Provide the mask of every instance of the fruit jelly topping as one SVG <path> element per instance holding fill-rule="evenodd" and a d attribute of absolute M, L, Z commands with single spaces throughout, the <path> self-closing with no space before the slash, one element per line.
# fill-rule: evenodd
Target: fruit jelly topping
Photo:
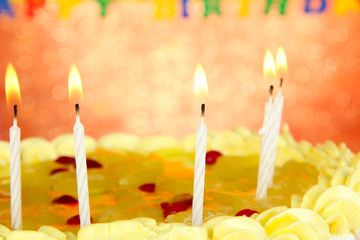
<path fill-rule="evenodd" d="M 150 193 L 154 193 L 155 191 L 155 187 L 157 186 L 153 183 L 148 183 L 141 185 L 139 188 L 141 191 Z"/>
<path fill-rule="evenodd" d="M 258 213 L 260 213 L 256 211 L 251 209 L 242 209 L 244 210 L 240 210 L 235 216 L 244 216 L 251 217 L 253 214 Z"/>
<path fill-rule="evenodd" d="M 211 165 L 215 164 L 219 157 L 224 156 L 220 153 L 221 152 L 215 151 L 211 150 L 213 151 L 208 151 L 206 154 L 206 163 L 207 165 Z"/>
<path fill-rule="evenodd" d="M 75 169 L 76 167 L 76 162 L 75 158 L 72 157 L 62 156 L 57 159 L 54 161 L 60 164 L 67 165 L 74 165 Z M 98 162 L 95 160 L 91 159 L 87 159 L 87 168 L 102 168 L 102 165 Z"/>
<path fill-rule="evenodd" d="M 171 202 L 162 202 L 160 205 L 163 211 L 164 217 L 165 218 L 169 215 L 178 213 L 179 212 L 185 211 L 192 206 L 192 195 L 187 193 L 183 193 L 185 194 L 180 194 L 174 197 Z"/>
<path fill-rule="evenodd" d="M 80 219 L 79 215 L 76 215 L 72 217 L 67 220 L 66 224 L 69 225 L 80 225 Z M 90 221 L 92 223 L 93 223 L 93 219 L 91 216 Z"/>
<path fill-rule="evenodd" d="M 54 199 L 52 202 L 54 204 L 77 204 L 78 202 L 79 201 L 75 198 L 69 195 L 63 195 L 59 197 Z"/>

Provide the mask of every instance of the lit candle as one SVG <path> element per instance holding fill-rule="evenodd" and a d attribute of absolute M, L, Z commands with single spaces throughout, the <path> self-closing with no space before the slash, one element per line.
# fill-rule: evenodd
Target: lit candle
<path fill-rule="evenodd" d="M 261 145 L 261 151 L 258 172 L 257 188 L 256 197 L 258 199 L 265 198 L 267 195 L 268 180 L 270 176 L 271 164 L 270 165 L 272 149 L 272 144 L 274 136 L 273 125 L 273 117 L 274 105 L 272 101 L 272 93 L 274 87 L 270 86 L 270 94 L 269 101 L 265 105 L 265 110 L 263 126 L 258 133 L 262 136 Z M 271 82 L 275 80 L 276 78 L 275 62 L 273 56 L 268 50 L 265 55 L 264 62 L 264 79 Z"/>
<path fill-rule="evenodd" d="M 87 167 L 86 160 L 85 143 L 84 138 L 85 136 L 84 132 L 84 128 L 80 121 L 79 111 L 80 111 L 79 103 L 75 103 L 76 115 L 76 122 L 73 129 L 75 148 L 76 172 L 77 182 L 78 196 L 79 208 L 80 226 L 82 227 L 90 224 L 90 214 L 89 197 L 88 188 Z M 70 71 L 69 82 L 69 96 L 70 102 L 79 101 L 82 96 L 82 86 L 80 76 L 78 71 L 74 65 Z"/>
<path fill-rule="evenodd" d="M 202 225 L 203 217 L 204 186 L 205 174 L 205 162 L 207 138 L 207 128 L 204 123 L 205 106 L 204 102 L 208 96 L 208 90 L 206 78 L 205 73 L 201 65 L 198 65 L 196 70 L 195 77 L 194 85 L 195 95 L 197 99 L 201 101 L 201 124 L 197 127 L 196 136 L 195 163 L 194 176 L 193 201 L 192 210 L 192 226 L 198 226 Z"/>
<path fill-rule="evenodd" d="M 5 82 L 6 94 L 7 103 L 9 107 L 13 105 L 14 113 L 13 125 L 10 129 L 10 184 L 11 206 L 11 226 L 13 230 L 18 230 L 22 228 L 22 219 L 21 214 L 22 210 L 21 205 L 21 174 L 20 151 L 20 129 L 17 125 L 17 104 L 20 104 L 21 101 L 19 84 L 15 70 L 12 64 L 8 64 L 6 72 Z"/>
<path fill-rule="evenodd" d="M 280 88 L 275 99 L 274 105 L 275 105 L 274 115 L 274 119 L 275 137 L 273 142 L 271 160 L 271 165 L 272 169 L 270 172 L 270 178 L 268 183 L 268 187 L 272 185 L 275 169 L 275 163 L 277 150 L 278 140 L 280 132 L 282 115 L 283 110 L 284 98 L 282 94 L 282 92 L 283 80 L 287 72 L 287 62 L 285 53 L 282 47 L 280 47 L 277 52 L 276 59 L 276 66 L 277 74 L 280 78 Z"/>

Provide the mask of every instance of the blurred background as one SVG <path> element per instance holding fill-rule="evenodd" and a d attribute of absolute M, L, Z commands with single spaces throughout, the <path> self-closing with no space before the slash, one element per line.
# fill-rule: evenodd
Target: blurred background
<path fill-rule="evenodd" d="M 164 134 L 180 138 L 194 132 L 200 120 L 200 107 L 194 99 L 193 78 L 197 63 L 202 63 L 207 76 L 209 92 L 206 115 L 206 123 L 209 130 L 230 130 L 238 126 L 244 126 L 256 131 L 261 127 L 264 114 L 264 104 L 268 97 L 269 84 L 263 80 L 263 60 L 265 51 L 269 50 L 275 55 L 279 45 L 285 49 L 288 61 L 288 74 L 284 81 L 283 93 L 285 97 L 283 123 L 288 125 L 296 140 L 306 139 L 313 143 L 322 142 L 331 139 L 337 143 L 344 142 L 354 151 L 360 150 L 360 30 L 360 0 L 294 0 L 290 1 L 252 0 L 193 0 L 189 1 L 161 0 L 136 0 L 132 1 L 88 0 L 73 1 L 37 0 L 16 1 L 0 0 L 0 78 L 4 82 L 7 63 L 12 62 L 18 74 L 23 103 L 19 106 L 19 125 L 22 131 L 22 138 L 39 136 L 52 139 L 61 134 L 71 132 L 75 119 L 74 106 L 69 103 L 67 85 L 70 68 L 74 63 L 78 68 L 82 79 L 84 95 L 81 105 L 81 118 L 87 135 L 98 137 L 108 133 L 119 131 L 144 136 Z M 12 110 L 7 108 L 4 85 L 0 83 L 0 106 L 1 138 L 7 140 L 13 116 Z"/>

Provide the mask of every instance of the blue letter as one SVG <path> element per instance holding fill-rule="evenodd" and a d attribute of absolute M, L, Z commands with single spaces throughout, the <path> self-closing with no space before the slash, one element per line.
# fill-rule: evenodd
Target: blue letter
<path fill-rule="evenodd" d="M 182 14 L 184 18 L 187 18 L 189 16 L 187 7 L 188 5 L 188 0 L 182 0 L 183 14 Z"/>
<path fill-rule="evenodd" d="M 12 9 L 9 4 L 7 0 L 0 0 L 0 15 L 2 11 L 4 11 L 8 13 L 8 15 L 12 17 L 14 14 Z"/>
<path fill-rule="evenodd" d="M 310 13 L 319 13 L 323 12 L 326 8 L 326 0 L 321 0 L 321 6 L 317 9 L 312 9 L 311 6 L 311 1 L 313 0 L 306 0 L 305 3 L 305 12 Z"/>

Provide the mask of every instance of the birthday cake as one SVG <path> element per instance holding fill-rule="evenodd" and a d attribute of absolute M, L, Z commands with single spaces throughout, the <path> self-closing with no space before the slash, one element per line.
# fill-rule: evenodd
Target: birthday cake
<path fill-rule="evenodd" d="M 243 239 L 320 239 L 355 239 L 360 225 L 360 168 L 360 156 L 353 153 L 343 144 L 337 145 L 331 141 L 313 146 L 306 141 L 296 142 L 285 126 L 279 138 L 276 161 L 276 168 L 273 185 L 269 188 L 267 198 L 256 200 L 257 175 L 258 169 L 261 137 L 256 133 L 244 128 L 238 128 L 232 131 L 208 132 L 204 205 L 204 225 L 197 227 L 191 227 L 192 196 L 194 169 L 195 135 L 190 135 L 181 140 L 165 136 L 159 136 L 142 139 L 133 135 L 114 133 L 96 140 L 90 137 L 85 139 L 92 224 L 81 228 L 79 224 L 73 134 L 63 135 L 50 142 L 41 138 L 29 138 L 22 141 L 21 146 L 22 174 L 22 208 L 23 230 L 10 231 L 9 143 L 4 141 L 0 142 L 0 214 L 0 239 L 50 239 L 54 240 L 79 239 L 210 239 L 218 240 Z"/>

